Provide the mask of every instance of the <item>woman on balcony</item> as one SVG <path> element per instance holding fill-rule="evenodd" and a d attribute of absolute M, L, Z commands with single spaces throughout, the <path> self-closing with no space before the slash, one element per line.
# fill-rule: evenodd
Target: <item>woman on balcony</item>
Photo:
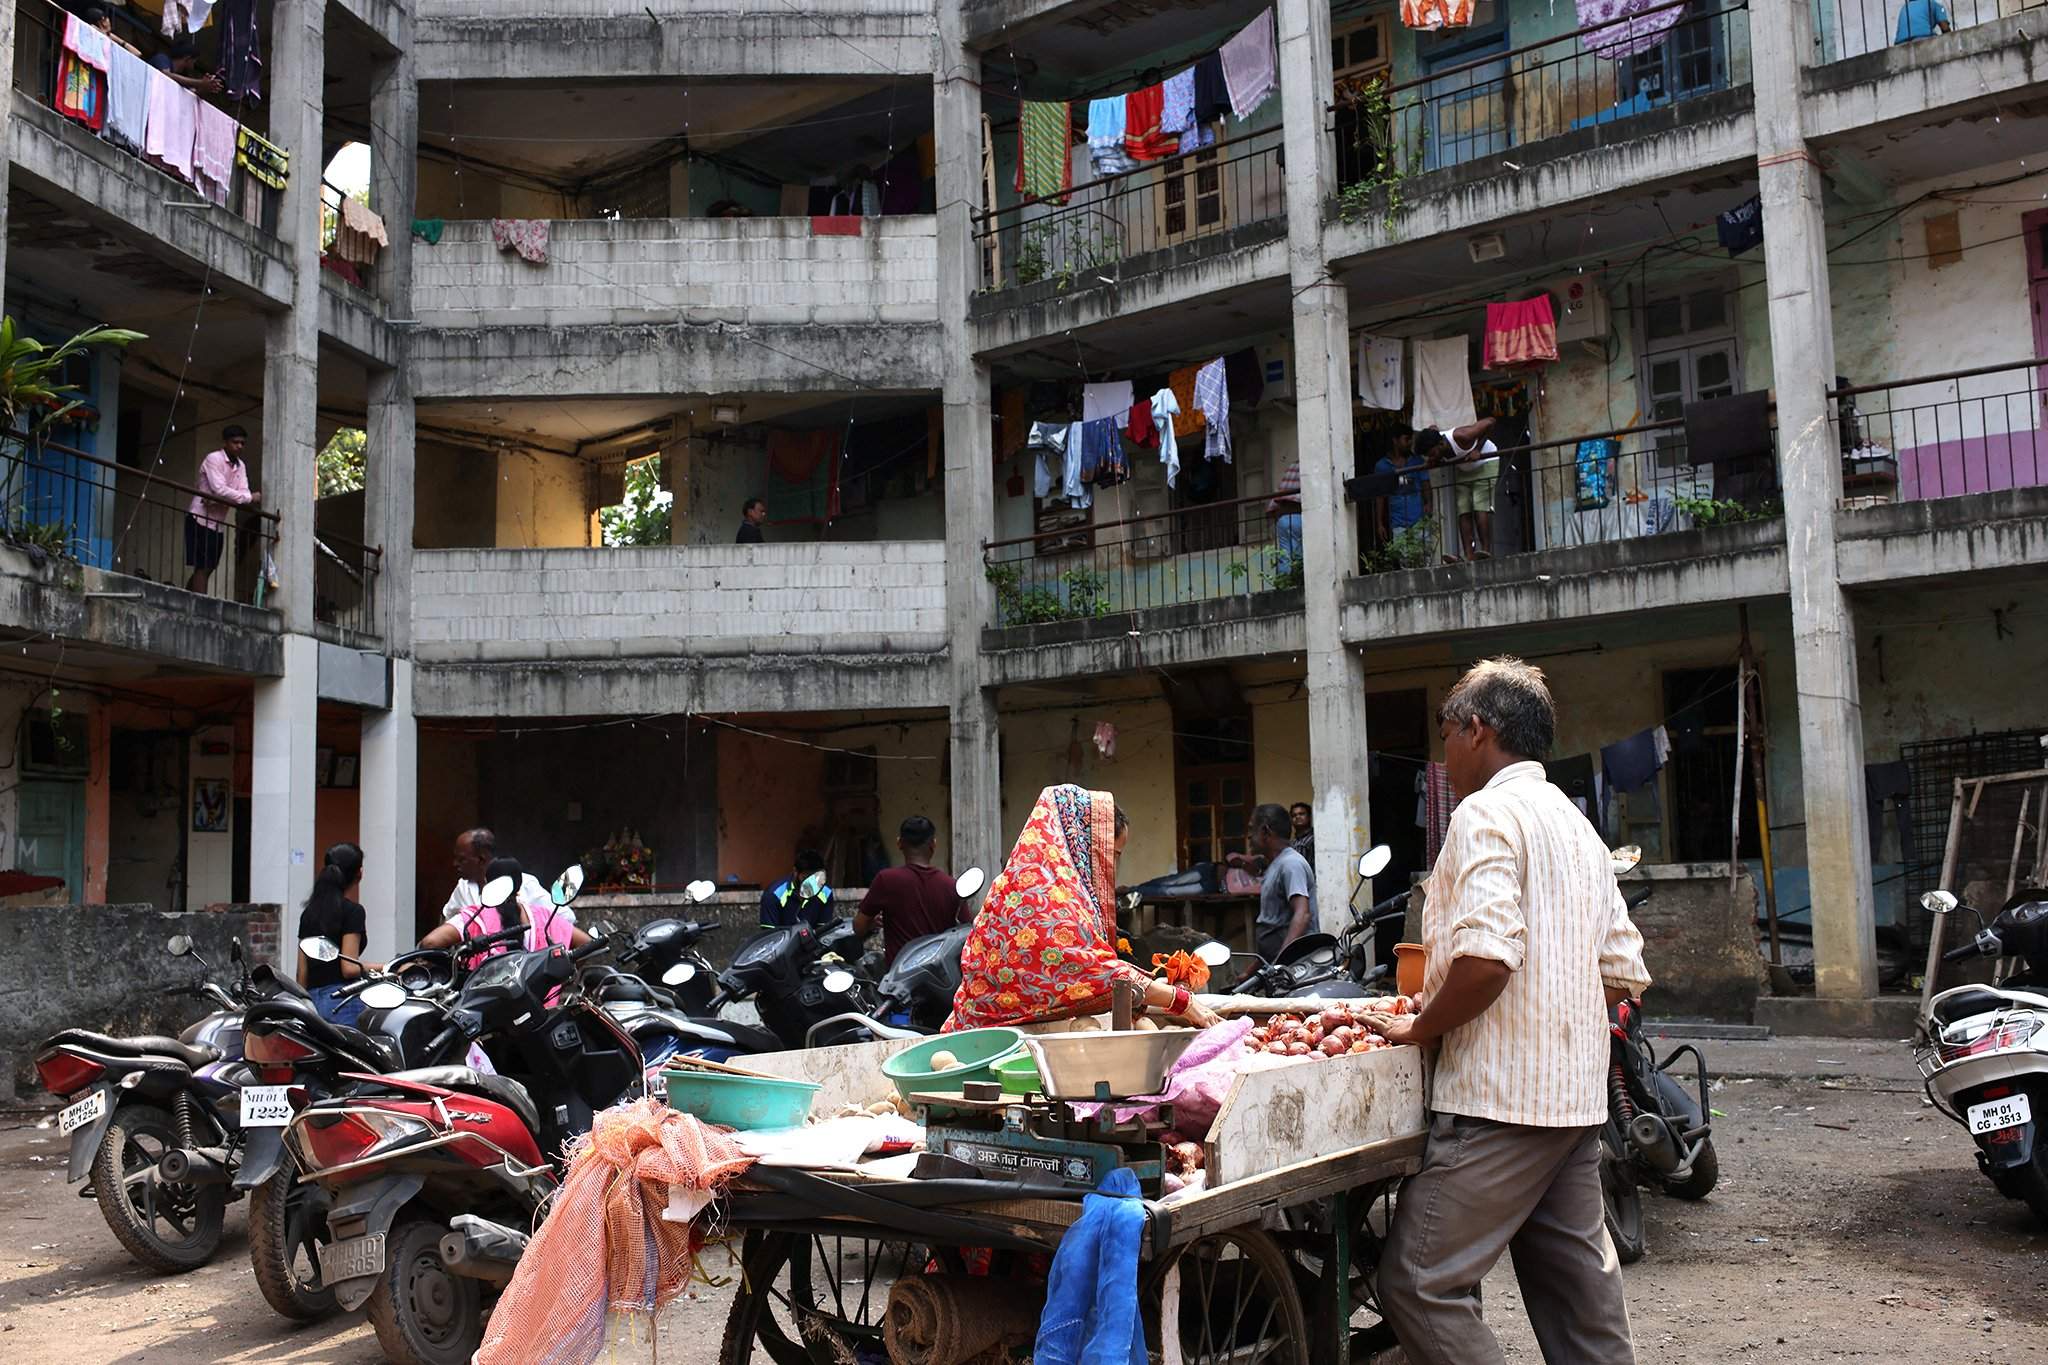
<path fill-rule="evenodd" d="M 944 1031 L 1053 1021 L 1102 1013 L 1109 1008 L 1112 984 L 1126 979 L 1142 985 L 1145 1004 L 1202 1028 L 1216 1017 L 1182 988 L 1171 985 L 1118 958 L 1115 913 L 1116 868 L 1128 837 L 1128 820 L 1111 795 L 1064 784 L 1044 789 L 1004 868 L 990 888 L 962 954 L 963 979 Z"/>

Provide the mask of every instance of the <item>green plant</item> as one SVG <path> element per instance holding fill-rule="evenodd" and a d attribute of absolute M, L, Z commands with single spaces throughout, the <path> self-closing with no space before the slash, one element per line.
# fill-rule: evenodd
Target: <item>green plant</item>
<path fill-rule="evenodd" d="M 26 441 L 46 426 L 60 422 L 81 406 L 76 385 L 61 382 L 59 376 L 65 363 L 97 346 L 124 347 L 146 335 L 132 330 L 104 327 L 86 329 L 53 348 L 18 331 L 13 317 L 0 317 L 0 415 L 8 432 Z"/>
<path fill-rule="evenodd" d="M 1383 226 L 1390 229 L 1405 207 L 1404 181 L 1422 170 L 1422 148 L 1418 145 L 1411 150 L 1404 161 L 1396 144 L 1394 111 L 1385 80 L 1375 79 L 1354 90 L 1351 103 L 1358 111 L 1360 126 L 1369 130 L 1373 167 L 1363 178 L 1343 187 L 1338 196 L 1338 215 L 1346 223 L 1362 221 L 1377 209 Z"/>
<path fill-rule="evenodd" d="M 1029 224 L 1023 229 L 1016 268 L 1020 286 L 1051 279 L 1059 292 L 1065 293 L 1084 277 L 1119 261 L 1124 253 L 1117 231 L 1100 223 L 1065 217 Z"/>
<path fill-rule="evenodd" d="M 661 486 L 660 455 L 627 464 L 624 475 L 625 500 L 618 505 L 600 510 L 599 517 L 604 543 L 609 546 L 641 546 L 668 545 L 671 540 L 672 497 Z"/>
<path fill-rule="evenodd" d="M 1101 616 L 1109 613 L 1108 575 L 1085 569 L 1069 570 L 1056 580 L 1064 592 L 1048 587 L 1025 587 L 1019 570 L 1008 565 L 988 565 L 984 574 L 996 592 L 999 624 L 1004 627 L 1042 624 Z"/>
<path fill-rule="evenodd" d="M 69 556 L 71 542 L 69 528 L 61 522 L 24 522 L 10 529 L 11 538 L 23 547 L 38 550 L 52 556 Z"/>
<path fill-rule="evenodd" d="M 1366 573 L 1377 573 L 1425 567 L 1431 562 L 1435 548 L 1434 524 L 1424 519 L 1392 535 L 1389 540 L 1361 554 L 1361 567 Z"/>
<path fill-rule="evenodd" d="M 366 433 L 360 429 L 343 427 L 337 430 L 325 447 L 316 456 L 316 499 L 362 490 L 366 485 Z"/>
<path fill-rule="evenodd" d="M 1775 499 L 1766 499 L 1753 506 L 1731 499 L 1717 499 L 1710 496 L 1694 496 L 1680 495 L 1673 498 L 1673 505 L 1679 513 L 1690 518 L 1695 527 L 1709 527 L 1772 519 L 1782 515 L 1782 508 Z"/>

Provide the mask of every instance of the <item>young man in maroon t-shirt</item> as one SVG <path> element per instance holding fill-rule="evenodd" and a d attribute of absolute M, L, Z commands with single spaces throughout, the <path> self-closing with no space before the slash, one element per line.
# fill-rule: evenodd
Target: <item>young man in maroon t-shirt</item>
<path fill-rule="evenodd" d="M 886 869 L 876 875 L 852 922 L 856 933 L 865 939 L 879 919 L 884 929 L 884 968 L 892 963 L 905 946 L 917 938 L 943 931 L 962 921 L 961 906 L 951 875 L 933 865 L 937 834 L 932 821 L 922 816 L 912 816 L 901 822 L 898 843 L 905 865 Z"/>

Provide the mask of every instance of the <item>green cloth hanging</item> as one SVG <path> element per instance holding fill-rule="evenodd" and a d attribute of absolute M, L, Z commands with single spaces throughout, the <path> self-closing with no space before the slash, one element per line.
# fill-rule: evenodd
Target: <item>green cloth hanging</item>
<path fill-rule="evenodd" d="M 439 244 L 445 228 L 445 220 L 438 218 L 430 219 L 413 219 L 411 225 L 411 232 L 413 236 L 430 244 Z"/>

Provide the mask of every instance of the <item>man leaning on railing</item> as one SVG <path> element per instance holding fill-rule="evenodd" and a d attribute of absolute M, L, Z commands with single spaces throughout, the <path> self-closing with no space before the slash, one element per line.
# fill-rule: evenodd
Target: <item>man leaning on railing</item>
<path fill-rule="evenodd" d="M 222 430 L 222 447 L 203 458 L 198 480 L 200 491 L 189 504 L 185 534 L 187 563 L 192 571 L 186 588 L 204 596 L 208 591 L 210 574 L 218 567 L 226 546 L 227 522 L 233 508 L 262 505 L 261 495 L 249 487 L 247 469 L 241 458 L 247 443 L 247 432 L 236 424 Z"/>

